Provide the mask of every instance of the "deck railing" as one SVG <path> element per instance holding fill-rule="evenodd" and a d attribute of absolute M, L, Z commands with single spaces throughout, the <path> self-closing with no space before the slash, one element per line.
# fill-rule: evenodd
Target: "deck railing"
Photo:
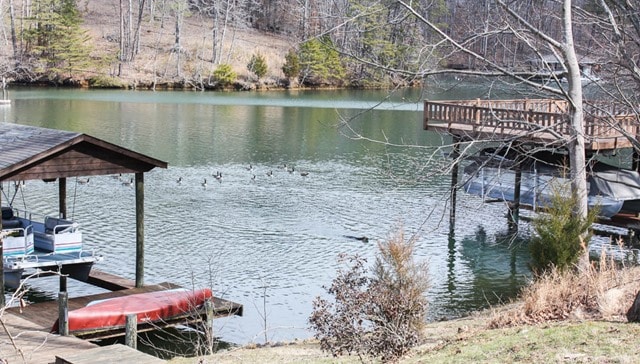
<path fill-rule="evenodd" d="M 568 103 L 562 100 L 550 99 L 526 99 L 522 100 L 503 100 L 425 101 L 424 110 L 424 129 L 444 130 L 454 135 L 473 137 L 486 137 L 490 135 L 497 138 L 514 137 L 521 137 L 539 141 L 565 143 L 570 137 Z M 640 135 L 640 123 L 636 115 L 620 107 L 616 110 L 601 103 L 585 103 L 585 135 L 589 149 L 612 149 L 632 146 L 627 136 L 638 139 Z"/>

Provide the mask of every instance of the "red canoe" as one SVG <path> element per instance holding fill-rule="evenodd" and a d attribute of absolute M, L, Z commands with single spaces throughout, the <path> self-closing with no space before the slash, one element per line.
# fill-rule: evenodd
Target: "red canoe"
<path fill-rule="evenodd" d="M 202 306 L 206 300 L 212 298 L 212 291 L 208 289 L 191 290 L 183 289 L 170 290 L 136 294 L 91 302 L 85 307 L 68 312 L 69 332 L 84 332 L 98 330 L 125 328 L 126 315 L 136 314 L 138 323 L 150 323 L 166 321 L 189 313 Z M 58 322 L 56 322 L 52 330 L 58 332 Z"/>

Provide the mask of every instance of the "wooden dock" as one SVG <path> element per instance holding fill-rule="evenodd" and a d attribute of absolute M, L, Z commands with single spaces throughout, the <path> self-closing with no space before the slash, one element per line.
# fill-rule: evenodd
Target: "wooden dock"
<path fill-rule="evenodd" d="M 11 307 L 6 309 L 0 318 L 3 330 L 0 334 L 0 358 L 10 362 L 45 363 L 105 363 L 117 362 L 160 363 L 164 361 L 130 349 L 120 349 L 112 352 L 110 348 L 102 349 L 84 339 L 98 339 L 125 335 L 124 329 L 107 329 L 88 334 L 84 333 L 75 336 L 72 331 L 69 336 L 61 336 L 52 332 L 52 328 L 58 317 L 58 301 L 48 301 L 28 305 L 24 307 Z M 168 282 L 136 288 L 134 281 L 108 273 L 95 270 L 88 281 L 97 286 L 114 290 L 109 292 L 72 298 L 68 299 L 68 311 L 85 307 L 89 302 L 136 294 L 161 291 L 179 288 L 179 286 Z M 138 324 L 137 332 L 155 330 L 182 324 L 194 324 L 205 320 L 206 315 L 203 309 L 186 313 L 182 316 L 160 323 Z M 213 296 L 213 317 L 220 317 L 234 315 L 242 315 L 243 305 Z M 94 361 L 103 356 L 105 361 Z"/>
<path fill-rule="evenodd" d="M 424 105 L 424 129 L 448 133 L 461 139 L 468 140 L 498 141 L 518 139 L 522 141 L 560 146 L 566 144 L 570 137 L 569 106 L 566 100 L 552 99 L 489 100 L 476 100 L 452 101 L 439 101 L 425 100 Z M 609 150 L 633 147 L 627 136 L 640 137 L 640 128 L 633 113 L 621 107 L 615 107 L 598 103 L 585 103 L 585 134 L 587 151 Z"/>
<path fill-rule="evenodd" d="M 34 323 L 41 327 L 51 329 L 58 318 L 58 301 L 47 301 L 28 305 L 22 308 L 18 307 L 11 307 L 6 311 Z M 69 311 L 85 307 L 92 301 L 102 300 L 136 294 L 169 290 L 182 287 L 168 282 L 145 286 L 141 288 L 134 288 L 120 289 L 109 292 L 72 298 L 68 298 L 68 307 Z M 180 324 L 197 323 L 204 319 L 205 313 L 203 309 L 196 312 L 187 312 L 183 315 L 170 320 L 164 321 L 161 325 L 157 323 L 144 325 L 140 324 L 138 328 L 138 332 L 148 331 L 173 326 Z M 222 317 L 236 315 L 242 316 L 243 305 L 216 297 L 212 298 L 214 317 Z M 126 287 L 133 287 L 133 282 L 121 277 L 98 271 L 93 273 L 92 280 L 97 286 Z M 70 334 L 87 339 L 95 339 L 121 336 L 125 334 L 124 329 L 105 329 L 105 330 L 88 333 L 78 333 L 70 332 Z"/>

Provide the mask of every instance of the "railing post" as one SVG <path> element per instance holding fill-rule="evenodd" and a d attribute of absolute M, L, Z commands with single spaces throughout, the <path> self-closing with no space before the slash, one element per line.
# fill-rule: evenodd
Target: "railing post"
<path fill-rule="evenodd" d="M 137 350 L 137 314 L 129 314 L 126 316 L 125 331 L 125 345 Z"/>

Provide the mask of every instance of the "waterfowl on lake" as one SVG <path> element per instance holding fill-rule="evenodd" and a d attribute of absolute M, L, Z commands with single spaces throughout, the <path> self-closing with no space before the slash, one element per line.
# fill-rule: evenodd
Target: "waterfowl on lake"
<path fill-rule="evenodd" d="M 182 177 L 179 177 L 176 182 L 178 183 L 176 184 L 181 184 L 182 182 Z"/>
<path fill-rule="evenodd" d="M 248 171 L 252 171 L 253 170 L 253 166 L 251 164 L 247 167 L 245 167 Z"/>
<path fill-rule="evenodd" d="M 369 238 L 365 236 L 360 236 L 360 237 L 348 235 L 344 235 L 344 237 L 352 239 L 357 240 L 364 242 L 368 242 L 369 240 Z"/>
<path fill-rule="evenodd" d="M 122 182 L 122 185 L 125 186 L 132 186 L 133 184 L 133 178 L 129 178 L 131 179 L 127 181 L 126 180 Z"/>
<path fill-rule="evenodd" d="M 207 186 L 207 179 L 205 178 L 203 182 L 202 181 L 201 185 L 206 188 Z"/>
<path fill-rule="evenodd" d="M 82 178 L 81 179 L 77 179 L 77 183 L 82 185 L 87 184 L 89 184 L 90 178 L 85 178 L 87 179 Z"/>
<path fill-rule="evenodd" d="M 295 170 L 293 166 L 289 167 L 291 168 L 287 168 L 287 170 L 289 173 L 293 173 Z"/>
<path fill-rule="evenodd" d="M 222 173 L 218 171 L 214 176 L 215 179 L 219 181 L 217 182 L 221 182 L 222 180 Z"/>
<path fill-rule="evenodd" d="M 266 175 L 269 177 L 272 177 L 273 173 L 270 169 L 267 173 L 266 171 Z"/>
<path fill-rule="evenodd" d="M 300 175 L 304 177 L 308 176 L 309 174 L 309 172 L 305 172 L 307 171 L 303 172 L 300 172 Z"/>

